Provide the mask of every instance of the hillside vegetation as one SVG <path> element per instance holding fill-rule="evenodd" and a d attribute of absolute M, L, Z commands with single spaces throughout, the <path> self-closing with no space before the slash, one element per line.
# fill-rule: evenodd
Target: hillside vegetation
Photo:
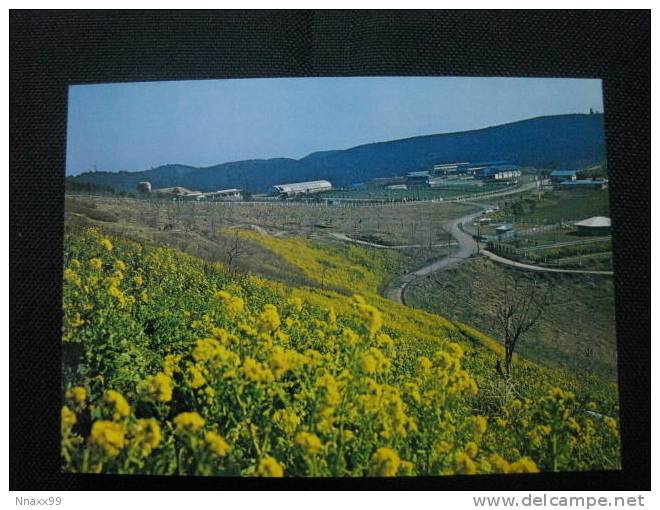
<path fill-rule="evenodd" d="M 323 151 L 311 154 L 299 160 L 283 158 L 230 162 L 204 168 L 200 168 L 179 164 L 171 164 L 144 171 L 122 172 L 86 172 L 70 179 L 75 182 L 133 191 L 139 181 L 150 181 L 154 188 L 180 186 L 205 191 L 236 187 L 255 192 L 267 192 L 276 184 L 328 178 L 335 186 L 348 186 L 353 183 L 368 181 L 376 177 L 400 175 L 403 171 L 426 170 L 437 162 L 508 160 L 522 166 L 545 168 L 569 167 L 578 168 L 602 163 L 605 159 L 603 114 L 571 114 L 536 118 L 474 131 L 431 135 L 363 145 L 344 150 Z"/>
<path fill-rule="evenodd" d="M 319 281 L 324 267 L 332 268 L 323 275 L 336 289 L 290 287 L 264 279 L 231 273 L 223 266 L 189 256 L 175 250 L 131 241 L 96 229 L 67 228 L 64 273 L 62 455 L 64 469 L 69 472 L 270 476 L 385 476 L 531 472 L 539 470 L 619 469 L 618 413 L 614 386 L 589 377 L 578 379 L 564 370 L 544 368 L 518 358 L 515 387 L 495 377 L 494 366 L 500 351 L 497 343 L 468 326 L 385 300 L 376 294 L 386 275 L 387 258 L 371 258 L 361 248 L 328 248 L 295 238 L 279 239 L 252 232 L 242 233 L 299 267 L 310 278 Z"/>

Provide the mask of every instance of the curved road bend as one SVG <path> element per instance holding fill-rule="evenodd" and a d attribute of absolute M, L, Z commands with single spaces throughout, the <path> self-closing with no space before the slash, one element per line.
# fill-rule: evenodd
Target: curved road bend
<path fill-rule="evenodd" d="M 405 304 L 403 294 L 406 287 L 418 277 L 427 275 L 437 271 L 442 270 L 457 264 L 468 258 L 477 252 L 477 244 L 471 236 L 461 230 L 460 225 L 471 221 L 482 214 L 481 210 L 465 216 L 451 220 L 445 224 L 446 229 L 458 243 L 458 249 L 451 254 L 423 267 L 394 280 L 384 291 L 384 295 L 389 299 Z M 480 207 L 485 208 L 483 205 L 479 204 Z"/>
<path fill-rule="evenodd" d="M 468 223 L 482 214 L 482 210 L 491 207 L 490 205 L 466 201 L 462 203 L 478 206 L 480 210 L 476 212 L 450 221 L 445 224 L 447 230 L 458 243 L 458 250 L 447 256 L 423 267 L 393 280 L 385 290 L 383 294 L 387 298 L 405 305 L 404 291 L 409 284 L 420 276 L 425 276 L 437 271 L 446 269 L 458 264 L 475 254 L 479 252 L 495 262 L 525 270 L 562 273 L 605 275 L 611 276 L 613 271 L 596 271 L 550 268 L 520 263 L 497 255 L 486 250 L 479 250 L 476 242 L 471 235 L 461 230 L 460 225 Z M 503 192 L 500 196 L 517 193 L 533 188 L 533 183 L 514 191 Z"/>

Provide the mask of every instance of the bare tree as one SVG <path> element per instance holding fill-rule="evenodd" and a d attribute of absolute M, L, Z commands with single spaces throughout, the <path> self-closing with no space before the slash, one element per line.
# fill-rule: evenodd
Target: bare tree
<path fill-rule="evenodd" d="M 500 298 L 495 310 L 494 325 L 501 333 L 504 340 L 505 353 L 503 369 L 498 359 L 497 371 L 507 379 L 512 377 L 512 361 L 515 350 L 522 337 L 538 322 L 547 306 L 549 286 L 544 291 L 535 276 L 527 277 L 518 275 L 513 277 L 506 277 L 501 292 Z"/>
<path fill-rule="evenodd" d="M 229 241 L 225 254 L 225 262 L 230 272 L 234 272 L 236 263 L 240 258 L 248 252 L 245 241 L 240 237 L 238 229 L 234 229 L 232 237 Z"/>

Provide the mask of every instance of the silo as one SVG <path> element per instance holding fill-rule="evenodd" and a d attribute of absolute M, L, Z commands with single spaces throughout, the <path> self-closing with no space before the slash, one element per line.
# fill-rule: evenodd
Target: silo
<path fill-rule="evenodd" d="M 139 182 L 137 186 L 137 190 L 142 193 L 150 193 L 151 191 L 151 183 L 146 181 L 142 181 L 144 182 Z"/>

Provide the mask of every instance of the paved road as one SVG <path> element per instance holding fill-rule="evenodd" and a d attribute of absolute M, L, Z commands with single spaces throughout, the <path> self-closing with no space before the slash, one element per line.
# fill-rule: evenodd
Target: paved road
<path fill-rule="evenodd" d="M 419 277 L 452 267 L 457 264 L 477 253 L 477 244 L 472 237 L 461 230 L 460 225 L 464 223 L 468 223 L 472 221 L 477 217 L 481 215 L 481 210 L 462 217 L 451 220 L 445 223 L 445 228 L 458 243 L 458 249 L 451 254 L 394 280 L 384 292 L 385 296 L 389 299 L 405 304 L 404 297 L 404 290 L 410 283 Z"/>
<path fill-rule="evenodd" d="M 568 273 L 581 274 L 602 275 L 613 276 L 613 271 L 583 270 L 565 269 L 544 267 L 521 263 L 497 255 L 487 250 L 481 250 L 481 253 L 495 262 L 522 269 L 540 272 Z"/>
<path fill-rule="evenodd" d="M 478 250 L 478 245 L 471 235 L 463 231 L 459 226 L 469 223 L 482 214 L 481 210 L 492 207 L 491 205 L 464 201 L 464 203 L 479 207 L 480 211 L 449 221 L 445 225 L 446 229 L 458 243 L 458 249 L 451 254 L 407 274 L 393 280 L 384 291 L 385 297 L 394 301 L 405 304 L 405 290 L 408 285 L 419 277 L 428 275 L 435 272 L 453 267 L 479 252 L 496 262 L 521 269 L 542 272 L 606 275 L 612 275 L 612 271 L 599 271 L 577 270 L 550 268 L 519 263 L 494 254 L 486 250 Z M 517 189 L 501 193 L 497 196 L 509 195 L 533 189 L 535 183 L 530 183 Z"/>

